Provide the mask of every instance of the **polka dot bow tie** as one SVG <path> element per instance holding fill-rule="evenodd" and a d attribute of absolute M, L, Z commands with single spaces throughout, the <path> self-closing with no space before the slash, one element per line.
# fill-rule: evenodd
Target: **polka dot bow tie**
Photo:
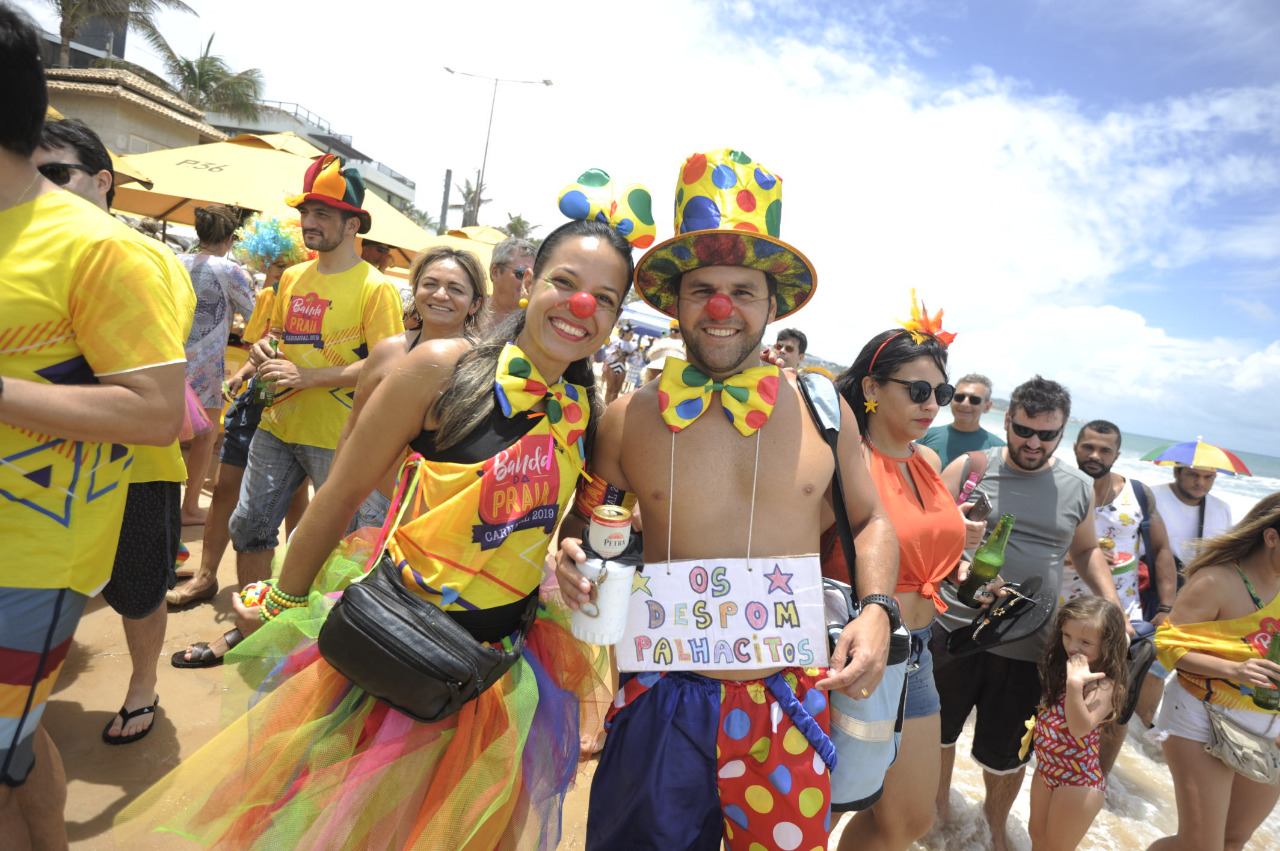
<path fill-rule="evenodd" d="M 519 413 L 529 412 L 541 400 L 546 399 L 546 414 L 553 437 L 561 446 L 570 451 L 576 447 L 578 460 L 584 457 L 582 439 L 591 414 L 584 387 L 570 383 L 560 383 L 549 385 L 519 347 L 508 342 L 499 356 L 494 385 L 498 401 L 504 415 L 510 418 Z M 543 416 L 543 413 L 529 413 L 531 417 Z"/>
<path fill-rule="evenodd" d="M 668 356 L 665 362 L 659 385 L 659 408 L 664 421 L 673 432 L 678 432 L 692 424 L 709 406 L 711 394 L 720 390 L 722 406 L 727 417 L 744 436 L 750 436 L 765 424 L 776 403 L 780 369 L 771 365 L 751 368 L 730 377 L 723 382 L 717 382 L 684 360 Z"/>

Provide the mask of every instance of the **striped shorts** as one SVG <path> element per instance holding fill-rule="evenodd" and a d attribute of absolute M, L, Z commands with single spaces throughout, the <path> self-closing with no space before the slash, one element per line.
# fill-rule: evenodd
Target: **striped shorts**
<path fill-rule="evenodd" d="M 89 597 L 68 589 L 39 589 L 0 587 L 0 781 L 12 787 L 24 783 L 33 766 L 33 738 Z"/>

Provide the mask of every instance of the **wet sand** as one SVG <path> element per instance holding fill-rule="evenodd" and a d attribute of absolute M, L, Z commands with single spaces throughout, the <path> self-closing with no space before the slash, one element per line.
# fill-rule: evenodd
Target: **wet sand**
<path fill-rule="evenodd" d="M 103 744 L 100 735 L 121 703 L 131 668 L 119 617 L 98 597 L 90 601 L 45 716 L 46 727 L 62 753 L 68 779 L 67 824 L 72 850 L 99 851 L 118 848 L 111 834 L 112 821 L 125 805 L 218 732 L 223 700 L 223 667 L 183 670 L 171 667 L 170 656 L 193 641 L 210 640 L 233 626 L 230 600 L 235 581 L 234 555 L 229 548 L 219 569 L 220 590 L 214 599 L 170 614 L 164 652 L 158 660 L 160 708 L 150 736 L 123 747 Z M 1155 748 L 1128 743 L 1121 754 L 1107 802 L 1080 848 L 1113 851 L 1143 849 L 1153 840 L 1176 829 L 1172 787 L 1163 764 L 1154 758 Z M 937 851 L 978 851 L 989 846 L 981 813 L 982 775 L 968 758 L 969 732 L 960 741 L 952 793 L 953 821 L 912 847 Z M 596 762 L 583 762 L 576 786 L 570 793 L 564 810 L 561 849 L 580 851 L 584 846 L 588 791 Z M 1025 828 L 1032 777 L 1028 777 L 1014 806 L 1010 824 L 1011 848 L 1025 851 L 1031 847 Z M 1273 812 L 1246 847 L 1252 851 L 1280 851 L 1280 812 Z M 157 835 L 146 842 L 127 845 L 131 849 L 176 849 L 198 847 L 171 835 Z M 186 527 L 184 535 L 194 565 L 200 559 L 202 527 Z M 834 832 L 830 845 L 833 849 L 847 817 Z"/>

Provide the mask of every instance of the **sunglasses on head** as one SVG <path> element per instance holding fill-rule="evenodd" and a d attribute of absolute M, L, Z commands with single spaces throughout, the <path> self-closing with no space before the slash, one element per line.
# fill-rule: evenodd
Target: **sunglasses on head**
<path fill-rule="evenodd" d="M 1027 426 L 1016 423 L 1011 420 L 1010 425 L 1014 433 L 1019 437 L 1025 439 L 1030 439 L 1033 435 L 1037 436 L 1042 442 L 1047 443 L 1056 440 L 1062 433 L 1064 427 L 1060 427 L 1052 430 L 1037 430 Z"/>
<path fill-rule="evenodd" d="M 80 170 L 92 175 L 96 173 L 95 169 L 80 164 L 64 163 L 48 163 L 37 167 L 40 174 L 58 186 L 64 186 L 71 180 L 71 170 Z"/>
<path fill-rule="evenodd" d="M 974 405 L 979 405 L 983 404 L 987 401 L 979 395 L 974 394 L 954 393 L 953 402 L 963 403 L 967 402 Z"/>
<path fill-rule="evenodd" d="M 909 397 L 912 402 L 918 404 L 924 403 L 932 392 L 939 405 L 946 405 L 951 401 L 955 388 L 946 382 L 933 387 L 925 380 L 908 381 L 895 378 L 887 378 L 886 381 L 897 383 L 908 388 Z"/>

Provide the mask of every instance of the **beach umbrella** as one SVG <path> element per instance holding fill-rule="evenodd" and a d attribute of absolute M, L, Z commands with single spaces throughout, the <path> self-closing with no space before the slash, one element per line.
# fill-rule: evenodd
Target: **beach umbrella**
<path fill-rule="evenodd" d="M 300 193 L 306 170 L 313 160 L 290 150 L 307 151 L 300 143 L 281 138 L 281 133 L 267 139 L 247 134 L 228 141 L 129 155 L 122 159 L 152 180 L 152 192 L 123 185 L 117 192 L 113 207 L 119 211 L 193 226 L 195 208 L 211 204 L 225 204 L 284 217 L 296 217 L 296 211 L 285 204 L 286 199 Z M 364 237 L 393 247 L 393 265 L 407 266 L 431 236 L 371 190 L 366 192 L 364 207 L 372 217 L 372 227 Z"/>
<path fill-rule="evenodd" d="M 1165 466 L 1185 465 L 1195 467 L 1213 468 L 1229 474 L 1251 476 L 1252 474 L 1242 460 L 1232 452 L 1212 444 L 1206 443 L 1199 437 L 1194 441 L 1171 444 L 1153 451 L 1142 457 L 1142 460 Z"/>
<path fill-rule="evenodd" d="M 428 235 L 419 248 L 421 252 L 437 246 L 447 246 L 454 249 L 469 251 L 477 256 L 484 271 L 484 284 L 488 295 L 492 295 L 492 283 L 488 276 L 488 271 L 492 261 L 493 248 L 506 237 L 505 233 L 487 226 L 470 226 L 464 228 L 452 229 L 441 235 Z"/>

